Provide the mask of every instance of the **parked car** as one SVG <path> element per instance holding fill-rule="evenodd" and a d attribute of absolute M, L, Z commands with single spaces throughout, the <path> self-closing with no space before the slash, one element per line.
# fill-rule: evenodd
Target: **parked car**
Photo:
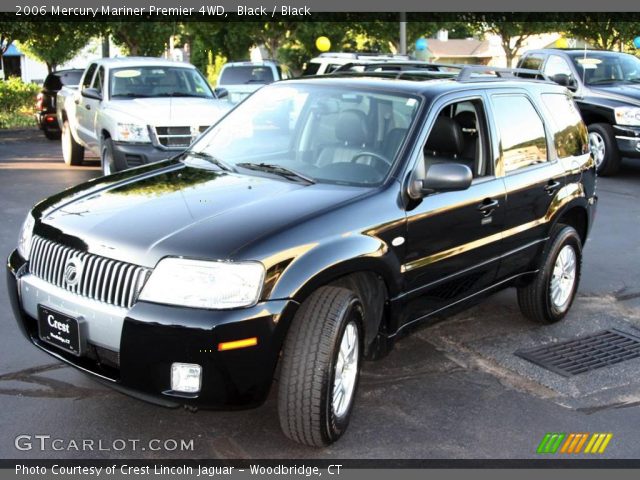
<path fill-rule="evenodd" d="M 57 120 L 56 109 L 56 96 L 63 86 L 70 88 L 76 88 L 83 73 L 83 69 L 68 69 L 54 72 L 49 74 L 44 81 L 42 89 L 37 95 L 36 100 L 36 111 L 35 115 L 36 123 L 43 132 L 46 138 L 52 140 L 56 140 L 60 139 L 61 131 Z"/>
<path fill-rule="evenodd" d="M 287 67 L 282 65 L 277 62 L 269 60 L 257 62 L 228 62 L 221 69 L 217 84 L 219 88 L 224 88 L 228 93 L 231 103 L 237 103 L 241 101 L 252 93 L 265 85 L 281 80 L 289 78 L 289 72 Z"/>
<path fill-rule="evenodd" d="M 632 55 L 616 52 L 597 50 L 571 49 L 545 49 L 528 51 L 524 54 L 519 63 L 520 67 L 540 70 L 551 79 L 572 91 L 583 118 L 588 127 L 590 143 L 597 165 L 597 170 L 600 175 L 613 175 L 618 172 L 622 157 L 640 158 L 640 59 Z"/>
<path fill-rule="evenodd" d="M 223 98 L 227 92 L 222 91 L 214 92 L 204 77 L 193 65 L 156 58 L 130 57 L 102 59 L 91 63 L 84 72 L 78 89 L 62 88 L 58 94 L 57 109 L 58 122 L 62 125 L 62 147 L 64 162 L 69 165 L 78 165 L 83 162 L 85 149 L 100 157 L 102 169 L 104 175 L 168 158 L 180 153 L 203 132 L 225 114 L 233 106 Z"/>
<path fill-rule="evenodd" d="M 325 52 L 307 62 L 304 67 L 302 76 L 323 75 L 332 73 L 344 66 L 348 64 L 365 64 L 371 62 L 376 62 L 378 63 L 388 61 L 390 62 L 407 61 L 413 60 L 409 55 L 390 55 L 374 53 L 360 53 L 338 52 Z"/>
<path fill-rule="evenodd" d="M 121 391 L 166 406 L 229 408 L 256 406 L 265 400 L 278 370 L 278 415 L 287 437 L 312 446 L 329 445 L 345 432 L 352 412 L 362 360 L 382 357 L 409 330 L 506 287 L 516 287 L 522 314 L 541 325 L 557 322 L 568 313 L 579 285 L 583 247 L 592 226 L 596 209 L 595 164 L 588 147 L 587 130 L 567 89 L 550 82 L 510 79 L 494 68 L 494 76 L 476 77 L 485 67 L 465 67 L 457 78 L 433 80 L 428 76 L 396 80 L 372 74 L 295 79 L 266 86 L 237 106 L 178 157 L 79 185 L 40 202 L 28 215 L 8 264 L 8 290 L 19 328 L 34 346 Z"/>

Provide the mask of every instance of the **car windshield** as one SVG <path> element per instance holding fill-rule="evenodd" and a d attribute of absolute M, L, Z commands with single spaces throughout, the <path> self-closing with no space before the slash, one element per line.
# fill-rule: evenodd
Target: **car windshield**
<path fill-rule="evenodd" d="M 347 88 L 299 83 L 275 84 L 261 89 L 239 105 L 199 139 L 192 147 L 193 157 L 198 156 L 198 166 L 207 156 L 215 163 L 227 165 L 242 173 L 264 175 L 280 175 L 292 181 L 308 181 L 358 186 L 371 186 L 379 184 L 385 179 L 412 125 L 420 104 L 419 99 L 415 96 L 358 89 L 351 86 Z M 188 151 L 184 160 L 190 162 Z M 285 168 L 289 175 L 283 173 Z"/>
<path fill-rule="evenodd" d="M 142 67 L 129 67 L 113 69 L 110 75 L 110 97 L 117 98 L 162 97 L 190 97 L 213 98 L 214 94 L 206 81 L 199 71 L 190 68 L 166 66 L 146 66 Z"/>
<path fill-rule="evenodd" d="M 580 78 L 583 78 L 586 85 L 594 85 L 618 82 L 624 82 L 633 83 L 640 82 L 640 60 L 632 55 L 622 54 L 599 53 L 587 51 L 584 55 L 578 55 L 571 57 L 578 71 Z"/>
<path fill-rule="evenodd" d="M 234 85 L 249 84 L 253 83 L 258 84 L 267 84 L 274 81 L 273 73 L 271 68 L 264 66 L 253 66 L 249 65 L 245 66 L 239 66 L 231 65 L 224 68 L 218 83 L 220 85 Z"/>

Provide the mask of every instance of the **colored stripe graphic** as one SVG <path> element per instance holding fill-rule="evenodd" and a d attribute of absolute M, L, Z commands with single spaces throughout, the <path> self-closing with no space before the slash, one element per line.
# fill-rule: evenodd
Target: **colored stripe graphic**
<path fill-rule="evenodd" d="M 582 453 L 589 454 L 600 454 L 604 453 L 614 435 L 611 433 L 568 433 L 550 432 L 545 434 L 537 449 L 537 454 L 553 454 L 557 453 L 568 454 L 578 454 Z M 583 450 L 585 443 L 587 447 Z"/>
<path fill-rule="evenodd" d="M 537 453 L 542 454 L 554 454 L 558 449 L 562 441 L 566 435 L 565 433 L 547 433 L 541 442 L 537 449 Z"/>

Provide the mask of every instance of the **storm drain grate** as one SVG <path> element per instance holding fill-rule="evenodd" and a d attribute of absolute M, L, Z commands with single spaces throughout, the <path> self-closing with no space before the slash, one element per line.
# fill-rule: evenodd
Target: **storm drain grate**
<path fill-rule="evenodd" d="M 607 330 L 568 341 L 556 343 L 530 349 L 520 350 L 514 353 L 518 356 L 553 372 L 568 377 L 619 363 L 640 357 L 640 338 L 618 330 Z"/>

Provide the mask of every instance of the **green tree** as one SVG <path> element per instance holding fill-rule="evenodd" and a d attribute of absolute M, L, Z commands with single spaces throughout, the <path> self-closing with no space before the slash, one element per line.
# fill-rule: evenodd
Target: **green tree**
<path fill-rule="evenodd" d="M 0 20 L 0 60 L 14 41 L 26 40 L 29 36 L 33 29 L 33 26 L 31 22 L 18 22 L 10 20 L 6 21 L 4 20 Z"/>
<path fill-rule="evenodd" d="M 634 22 L 622 22 L 609 19 L 605 21 L 601 21 L 600 17 L 594 17 L 588 14 L 584 14 L 576 20 L 567 25 L 566 32 L 570 35 L 585 41 L 593 46 L 603 49 L 610 50 L 616 48 L 623 51 L 625 46 L 630 46 L 633 38 L 639 34 L 638 24 Z"/>
<path fill-rule="evenodd" d="M 29 56 L 46 63 L 49 73 L 55 71 L 56 67 L 72 59 L 89 41 L 91 37 L 100 32 L 94 23 L 66 22 L 42 22 L 29 34 L 28 39 L 20 42 L 21 49 Z"/>
<path fill-rule="evenodd" d="M 518 16 L 519 21 L 510 21 L 508 16 L 497 18 L 493 15 L 487 20 L 480 16 L 477 23 L 473 24 L 478 29 L 478 33 L 489 33 L 499 36 L 501 40 L 501 45 L 505 53 L 508 67 L 513 66 L 513 61 L 527 39 L 534 35 L 562 30 L 564 29 L 563 24 L 558 22 L 542 22 L 533 20 L 536 16 L 532 16 L 531 22 L 527 17 Z"/>
<path fill-rule="evenodd" d="M 154 57 L 159 56 L 165 51 L 168 45 L 170 36 L 181 33 L 181 25 L 176 22 L 167 22 L 143 21 L 134 23 L 127 21 L 120 22 L 109 22 L 106 27 L 112 38 L 115 43 L 126 51 L 127 54 L 134 56 L 150 56 Z"/>

